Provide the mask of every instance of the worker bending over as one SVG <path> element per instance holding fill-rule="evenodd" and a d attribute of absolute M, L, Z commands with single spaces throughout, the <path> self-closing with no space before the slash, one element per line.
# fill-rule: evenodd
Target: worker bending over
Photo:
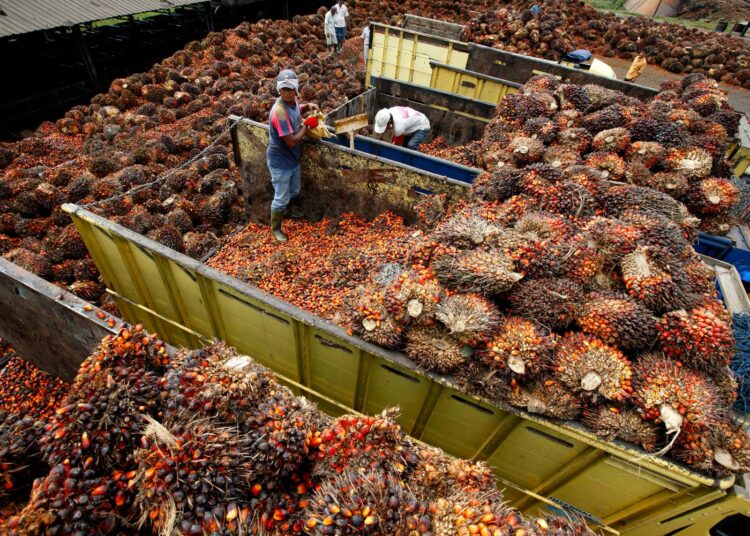
<path fill-rule="evenodd" d="M 269 142 L 267 152 L 267 163 L 271 176 L 271 180 L 274 190 L 274 197 L 271 207 L 271 228 L 273 236 L 278 242 L 286 242 L 287 238 L 281 230 L 281 224 L 284 217 L 298 218 L 303 216 L 297 209 L 301 185 L 301 162 L 303 139 L 308 130 L 318 127 L 317 117 L 309 117 L 303 121 L 302 114 L 320 109 L 315 103 L 300 104 L 298 100 L 299 81 L 294 71 L 285 69 L 279 73 L 276 86 L 280 96 L 272 107 L 269 117 Z"/>
<path fill-rule="evenodd" d="M 374 131 L 377 134 L 383 134 L 387 129 L 392 128 L 393 132 L 392 142 L 398 145 L 404 145 L 408 148 L 417 151 L 419 150 L 419 146 L 424 142 L 429 134 L 431 126 L 428 118 L 420 112 L 408 107 L 394 107 L 381 109 L 375 116 Z"/>

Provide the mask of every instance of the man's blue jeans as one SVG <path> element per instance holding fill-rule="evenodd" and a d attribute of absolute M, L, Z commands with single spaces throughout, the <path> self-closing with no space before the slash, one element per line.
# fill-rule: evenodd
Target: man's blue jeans
<path fill-rule="evenodd" d="M 271 175 L 271 180 L 274 190 L 274 197 L 271 207 L 273 211 L 282 211 L 286 209 L 291 199 L 295 198 L 299 195 L 301 188 L 301 167 L 298 163 L 296 167 L 289 169 L 280 169 L 269 167 Z"/>
<path fill-rule="evenodd" d="M 339 47 L 344 43 L 346 32 L 346 27 L 335 27 L 336 39 L 337 37 L 337 43 Z"/>
<path fill-rule="evenodd" d="M 407 140 L 405 146 L 410 149 L 417 151 L 419 151 L 419 147 L 425 140 L 429 134 L 429 130 L 424 128 L 423 130 L 419 130 L 410 135 Z"/>

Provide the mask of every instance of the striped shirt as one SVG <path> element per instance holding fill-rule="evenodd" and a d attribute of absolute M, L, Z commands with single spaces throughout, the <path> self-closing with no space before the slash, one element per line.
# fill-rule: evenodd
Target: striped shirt
<path fill-rule="evenodd" d="M 289 170 L 295 167 L 300 163 L 303 145 L 301 142 L 291 149 L 282 138 L 293 134 L 299 130 L 301 123 L 300 103 L 296 102 L 294 108 L 287 105 L 280 96 L 272 108 L 269 117 L 269 143 L 267 151 L 267 163 L 270 168 Z"/>

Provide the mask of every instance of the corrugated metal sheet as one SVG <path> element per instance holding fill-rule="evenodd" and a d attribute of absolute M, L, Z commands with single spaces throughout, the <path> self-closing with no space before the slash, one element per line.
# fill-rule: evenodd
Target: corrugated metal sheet
<path fill-rule="evenodd" d="M 8 36 L 53 28 L 70 26 L 81 23 L 156 10 L 201 3 L 207 0 L 0 0 L 0 37 Z"/>

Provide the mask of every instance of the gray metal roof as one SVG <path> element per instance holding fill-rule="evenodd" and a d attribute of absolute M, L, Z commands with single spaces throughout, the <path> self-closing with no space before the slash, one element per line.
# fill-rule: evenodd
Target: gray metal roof
<path fill-rule="evenodd" d="M 0 0 L 0 37 L 8 36 L 52 28 L 72 26 L 76 24 L 150 11 L 200 3 L 207 0 Z"/>

